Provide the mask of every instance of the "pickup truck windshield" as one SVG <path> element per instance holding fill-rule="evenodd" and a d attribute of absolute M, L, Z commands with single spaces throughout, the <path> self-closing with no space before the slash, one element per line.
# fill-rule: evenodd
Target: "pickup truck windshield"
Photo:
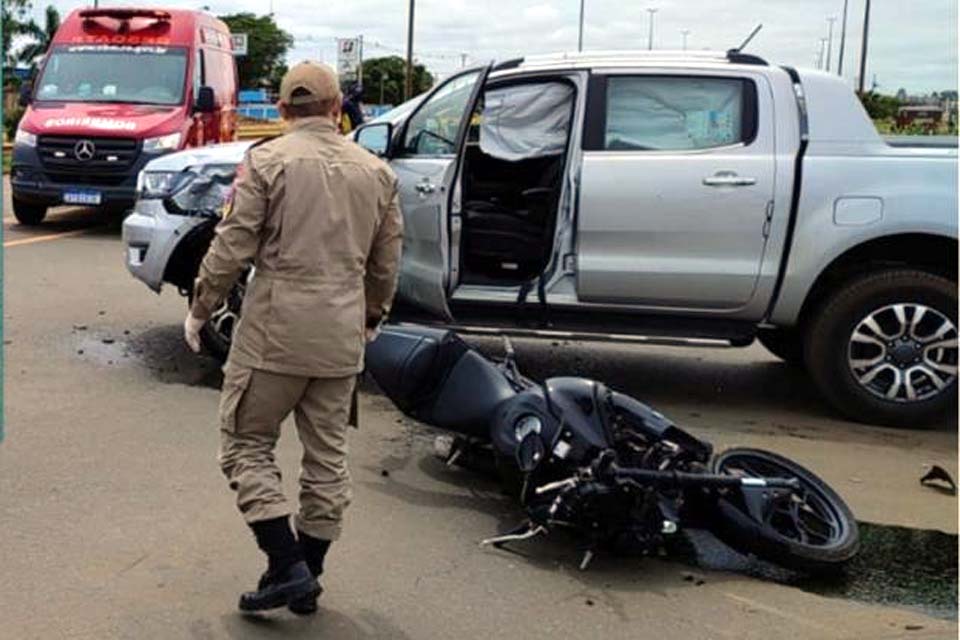
<path fill-rule="evenodd" d="M 182 47 L 92 45 L 61 45 L 53 49 L 37 84 L 36 99 L 40 101 L 68 101 L 176 105 L 183 101 L 188 52 Z"/>

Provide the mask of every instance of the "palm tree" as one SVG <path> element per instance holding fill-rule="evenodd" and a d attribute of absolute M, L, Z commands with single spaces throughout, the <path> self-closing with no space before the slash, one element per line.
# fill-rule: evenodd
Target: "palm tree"
<path fill-rule="evenodd" d="M 60 14 L 54 6 L 50 5 L 45 9 L 44 24 L 42 28 L 32 19 L 26 26 L 26 33 L 34 40 L 23 46 L 16 54 L 17 61 L 26 64 L 31 68 L 31 72 L 35 72 L 40 61 L 50 45 L 54 36 L 60 25 Z"/>

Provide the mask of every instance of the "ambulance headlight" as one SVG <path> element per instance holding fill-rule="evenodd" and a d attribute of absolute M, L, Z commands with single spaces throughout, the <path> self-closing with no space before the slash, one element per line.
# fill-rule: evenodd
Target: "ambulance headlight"
<path fill-rule="evenodd" d="M 37 143 L 37 136 L 34 134 L 26 131 L 21 128 L 18 128 L 15 133 L 14 142 L 15 145 L 22 145 L 31 147 L 35 147 Z"/>
<path fill-rule="evenodd" d="M 143 143 L 143 151 L 147 153 L 153 153 L 169 151 L 173 151 L 179 148 L 182 135 L 178 132 L 167 135 L 145 139 Z"/>

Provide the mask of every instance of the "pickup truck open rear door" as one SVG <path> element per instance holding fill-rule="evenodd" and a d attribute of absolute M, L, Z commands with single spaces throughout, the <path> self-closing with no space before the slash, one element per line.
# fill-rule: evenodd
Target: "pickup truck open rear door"
<path fill-rule="evenodd" d="M 476 102 L 491 66 L 468 69 L 450 78 L 433 89 L 408 119 L 399 132 L 393 150 L 391 165 L 399 179 L 401 204 L 405 225 L 402 262 L 398 293 L 401 300 L 441 318 L 452 319 L 447 302 L 450 267 L 449 224 L 451 208 L 460 206 L 454 200 L 454 183 L 458 170 L 460 151 L 464 143 Z"/>

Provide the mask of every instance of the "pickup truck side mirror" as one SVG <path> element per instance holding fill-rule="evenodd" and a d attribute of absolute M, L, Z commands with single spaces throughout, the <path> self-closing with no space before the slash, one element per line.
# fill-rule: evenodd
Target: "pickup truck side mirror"
<path fill-rule="evenodd" d="M 208 86 L 201 86 L 198 91 L 196 98 L 195 111 L 202 113 L 211 113 L 216 109 L 214 90 Z"/>
<path fill-rule="evenodd" d="M 22 83 L 19 89 L 19 97 L 18 102 L 19 106 L 24 107 L 28 106 L 30 104 L 32 97 L 32 92 L 33 88 L 32 83 Z"/>
<path fill-rule="evenodd" d="M 362 147 L 380 157 L 385 158 L 389 157 L 391 145 L 393 129 L 393 124 L 384 122 L 365 125 L 358 129 L 355 135 L 355 141 Z"/>

